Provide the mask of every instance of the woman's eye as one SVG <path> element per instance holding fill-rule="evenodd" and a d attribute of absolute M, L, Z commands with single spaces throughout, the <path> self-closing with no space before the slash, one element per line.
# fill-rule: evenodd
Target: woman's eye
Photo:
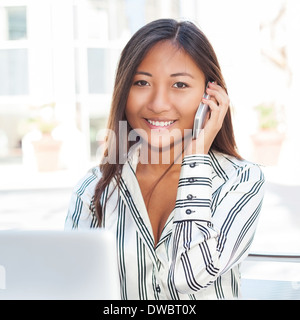
<path fill-rule="evenodd" d="M 147 81 L 143 80 L 138 80 L 140 81 L 136 81 L 134 84 L 134 85 L 143 87 L 144 86 L 149 86 L 149 83 Z"/>
<path fill-rule="evenodd" d="M 173 85 L 176 89 L 177 88 L 182 89 L 188 87 L 187 84 L 186 84 L 182 82 L 178 82 Z"/>

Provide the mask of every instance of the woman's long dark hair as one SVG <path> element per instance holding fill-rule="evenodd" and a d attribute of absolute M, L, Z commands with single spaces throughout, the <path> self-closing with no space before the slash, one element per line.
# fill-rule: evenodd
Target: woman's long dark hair
<path fill-rule="evenodd" d="M 206 37 L 193 23 L 186 21 L 181 22 L 171 19 L 161 19 L 149 23 L 135 33 L 122 51 L 116 75 L 111 108 L 107 126 L 117 137 L 116 141 L 112 141 L 112 138 L 108 137 L 106 155 L 107 155 L 109 146 L 113 144 L 116 151 L 116 164 L 107 162 L 100 164 L 100 168 L 102 175 L 95 189 L 95 196 L 94 198 L 98 222 L 101 226 L 102 216 L 102 206 L 100 202 L 101 195 L 114 177 L 119 182 L 124 162 L 118 162 L 120 150 L 124 150 L 125 143 L 127 151 L 131 147 L 127 136 L 122 136 L 122 141 L 118 140 L 119 134 L 119 122 L 126 120 L 125 111 L 127 100 L 134 76 L 138 67 L 147 53 L 153 46 L 159 42 L 168 40 L 178 47 L 188 53 L 205 75 L 207 81 L 215 81 L 227 91 L 217 58 L 211 45 Z M 241 159 L 237 151 L 232 125 L 230 108 L 229 108 L 224 120 L 222 127 L 218 133 L 210 149 L 212 149 Z"/>

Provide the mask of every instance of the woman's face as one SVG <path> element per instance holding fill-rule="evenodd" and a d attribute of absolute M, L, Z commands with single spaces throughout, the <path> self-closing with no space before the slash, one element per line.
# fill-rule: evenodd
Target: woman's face
<path fill-rule="evenodd" d="M 156 44 L 148 53 L 137 69 L 129 94 L 125 111 L 128 122 L 133 129 L 139 129 L 138 134 L 152 147 L 166 147 L 177 141 L 181 141 L 184 136 L 184 129 L 192 129 L 195 113 L 202 98 L 205 88 L 205 76 L 192 59 L 185 51 L 176 47 L 169 41 L 164 41 Z"/>

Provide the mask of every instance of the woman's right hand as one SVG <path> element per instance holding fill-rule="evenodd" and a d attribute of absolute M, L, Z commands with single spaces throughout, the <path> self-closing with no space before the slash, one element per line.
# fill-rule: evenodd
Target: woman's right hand
<path fill-rule="evenodd" d="M 221 128 L 226 114 L 228 110 L 230 102 L 229 98 L 225 90 L 215 82 L 213 83 L 210 82 L 207 89 L 207 93 L 210 95 L 210 99 L 202 99 L 202 102 L 208 105 L 210 109 L 207 115 L 203 130 L 202 128 L 197 139 L 193 139 L 186 149 L 184 155 L 199 154 L 208 154 L 211 146 L 217 134 Z"/>

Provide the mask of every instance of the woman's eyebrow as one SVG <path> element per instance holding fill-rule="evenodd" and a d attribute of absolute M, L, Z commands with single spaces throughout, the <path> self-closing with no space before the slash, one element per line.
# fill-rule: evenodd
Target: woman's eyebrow
<path fill-rule="evenodd" d="M 145 75 L 151 77 L 152 77 L 152 74 L 151 74 L 147 72 L 142 71 L 138 71 L 137 70 L 136 75 Z"/>
<path fill-rule="evenodd" d="M 190 73 L 184 72 L 176 72 L 178 73 L 171 74 L 170 77 L 184 76 L 188 76 L 192 78 L 193 80 L 194 78 Z M 136 75 L 145 75 L 150 77 L 154 76 L 151 73 L 143 71 L 138 71 L 137 70 Z"/>
<path fill-rule="evenodd" d="M 194 78 L 191 74 L 184 72 L 177 72 L 179 73 L 175 73 L 170 75 L 171 77 L 184 76 L 188 76 L 192 78 L 193 80 Z"/>

